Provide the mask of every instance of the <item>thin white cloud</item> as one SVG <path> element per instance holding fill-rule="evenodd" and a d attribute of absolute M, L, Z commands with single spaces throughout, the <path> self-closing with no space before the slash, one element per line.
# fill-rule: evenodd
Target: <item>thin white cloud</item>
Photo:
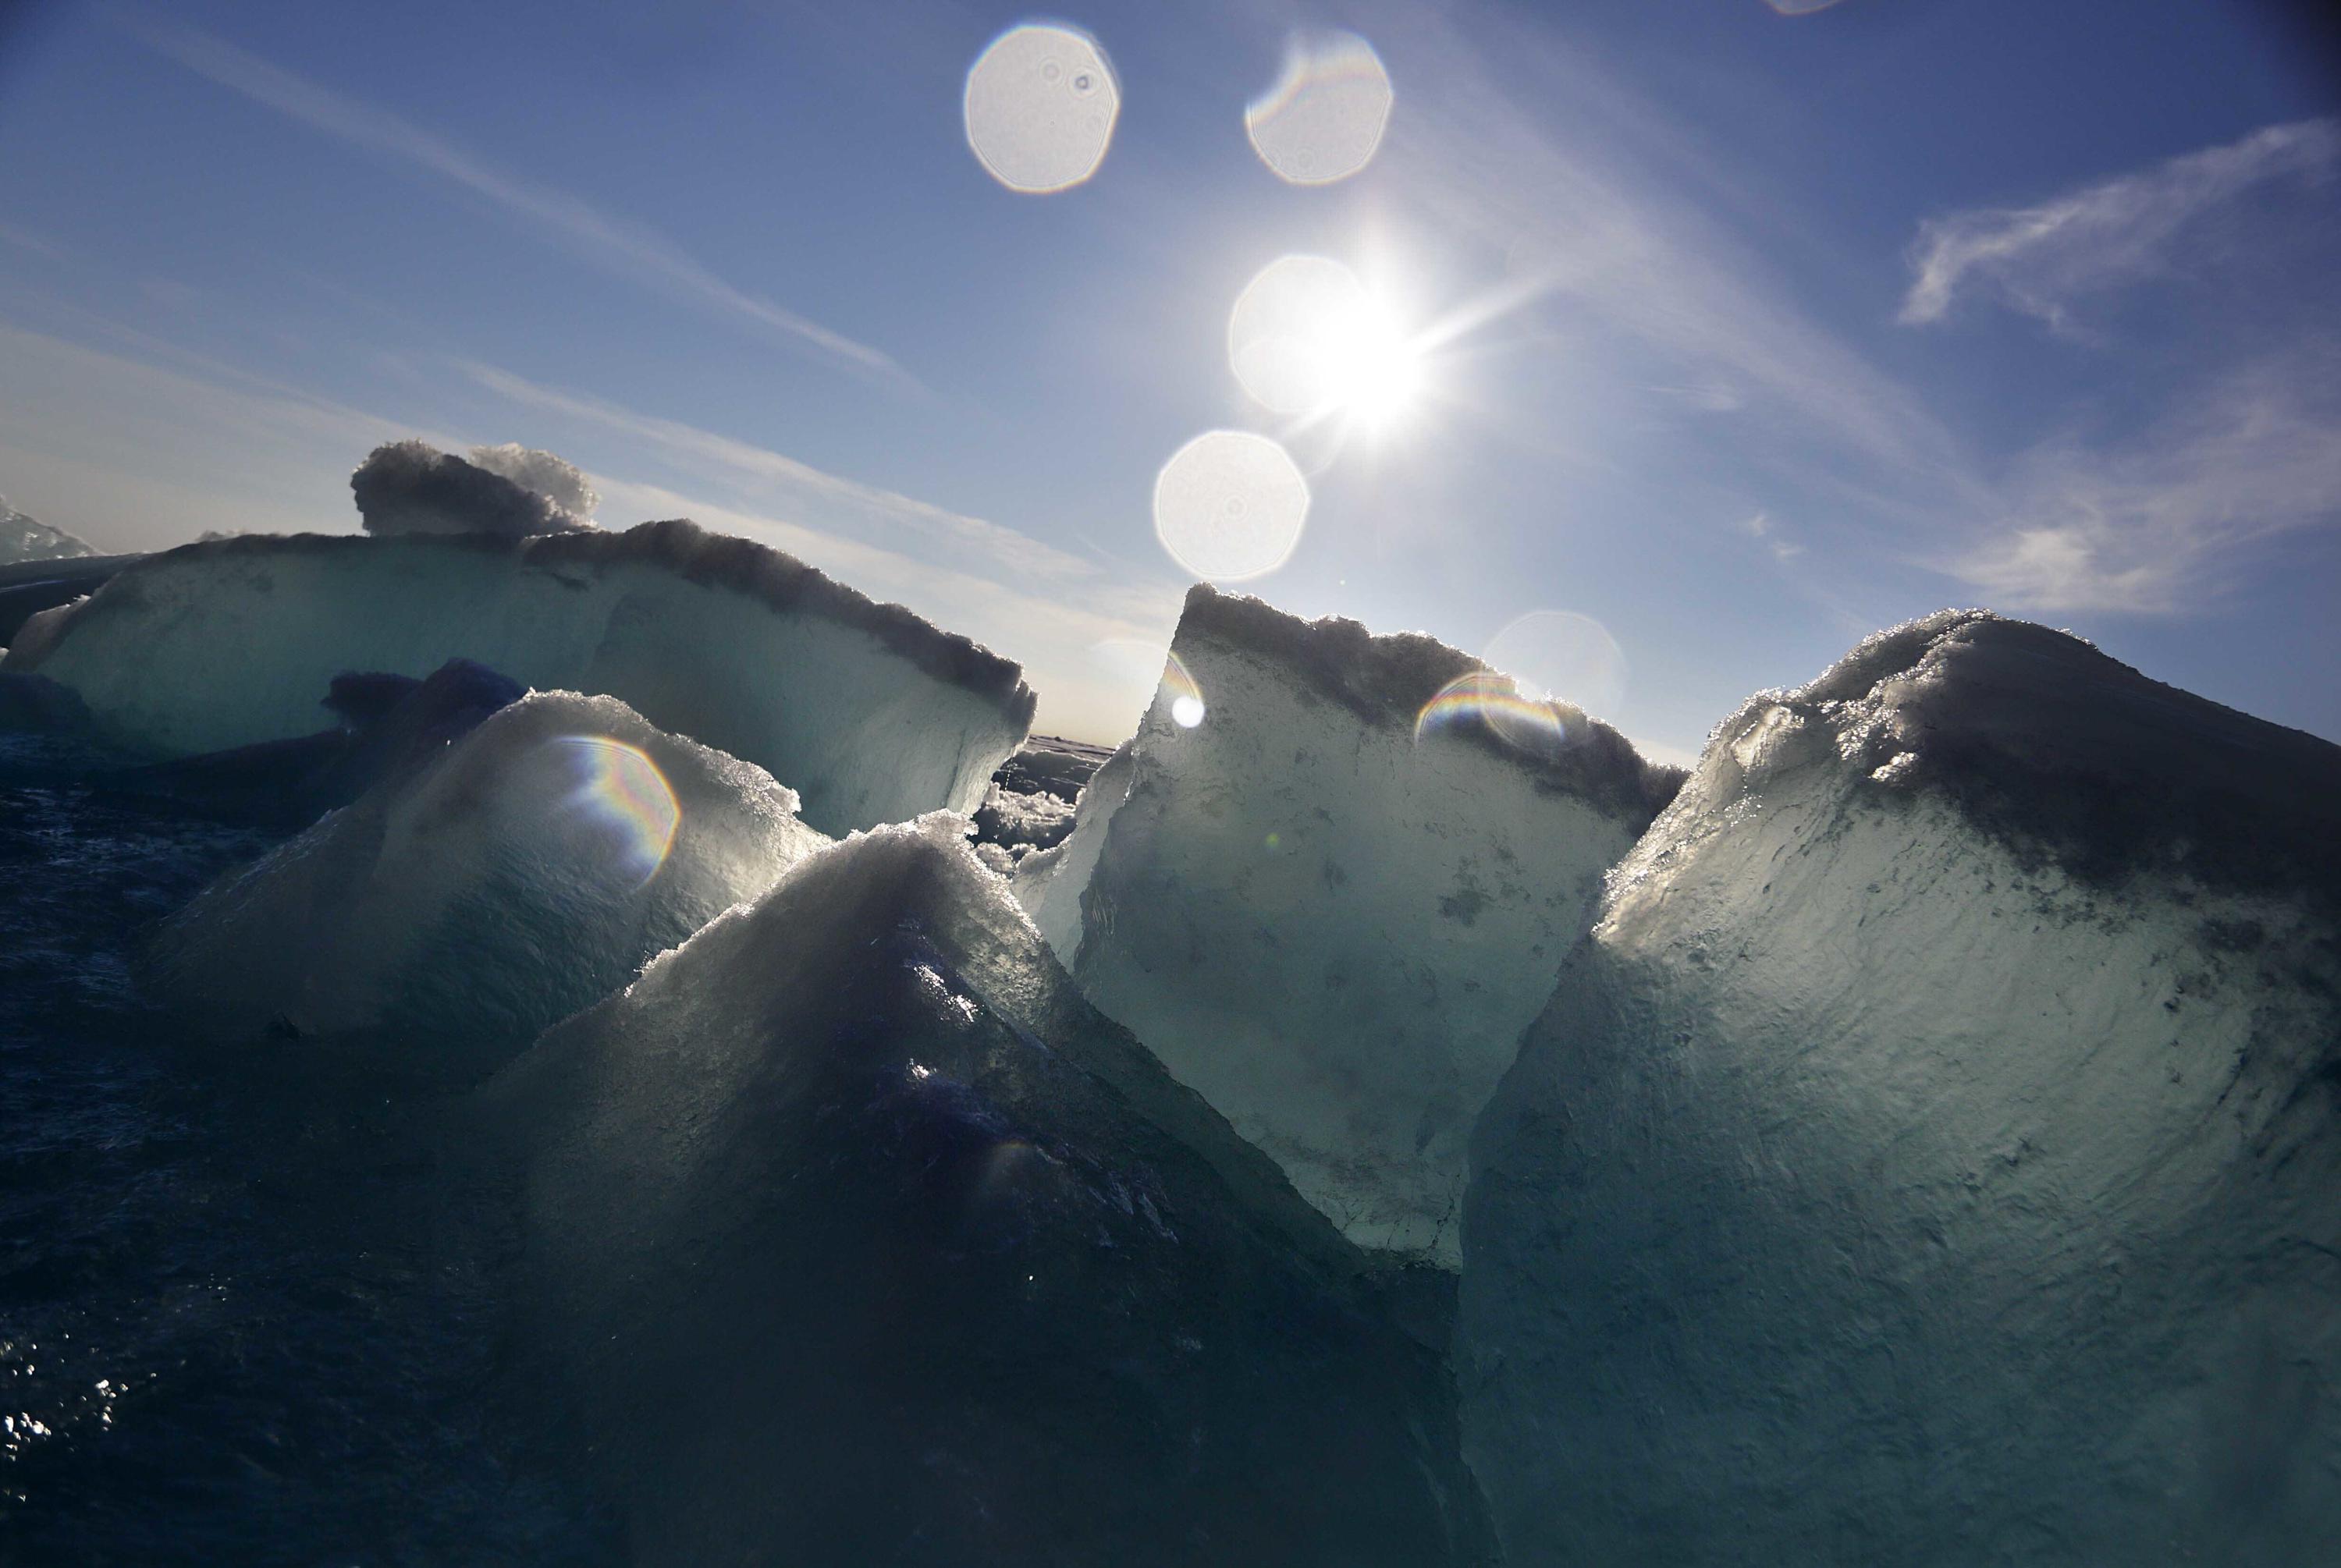
<path fill-rule="evenodd" d="M 2302 314 L 2295 348 L 2244 366 L 2201 358 L 2146 394 L 2144 428 L 2040 444 L 2001 463 L 1967 449 L 1914 391 L 1878 369 L 1848 338 L 1820 320 L 1719 214 L 1737 210 L 1760 229 L 1764 193 L 1743 189 L 1741 174 L 1561 45 L 1531 36 L 1490 40 L 1426 24 L 1409 35 L 1409 55 L 1446 88 L 1394 128 L 1390 163 L 1457 233 L 1479 235 L 1589 319 L 1654 349 L 1680 369 L 1651 390 L 1731 415 L 1736 453 L 1822 503 L 1831 541 L 1784 538 L 1775 516 L 1751 509 L 1738 526 L 1811 589 L 1825 580 L 1881 583 L 1897 561 L 1940 570 L 2018 613 L 2098 610 L 2170 614 L 2207 607 L 2267 563 L 2278 537 L 2333 521 L 2341 501 L 2341 376 L 2315 311 Z M 2341 121 L 2289 124 L 2023 211 L 1962 213 L 1927 225 L 1904 319 L 1928 320 L 1985 286 L 2017 308 L 2056 322 L 2070 300 L 2187 267 L 2226 285 L 2325 233 L 2300 198 L 2341 167 Z M 1487 55 L 1535 54 L 1533 77 L 1549 90 L 1537 104 L 1509 101 Z M 2216 329 L 2201 335 L 2208 355 L 2236 352 Z M 1589 335 L 1572 351 L 1598 354 L 1601 341 Z"/>
<path fill-rule="evenodd" d="M 894 533 L 910 532 L 1022 579 L 1107 590 L 1111 585 L 1107 571 L 1094 561 L 1057 549 L 1014 529 L 965 515 L 891 491 L 828 472 L 777 452 L 675 421 L 639 412 L 594 398 L 542 386 L 492 365 L 467 362 L 463 368 L 477 383 L 516 403 L 591 423 L 652 445 L 685 468 L 712 477 L 729 476 L 759 492 L 811 511 L 827 523 L 847 522 Z"/>
<path fill-rule="evenodd" d="M 169 548 L 207 530 L 288 532 L 349 531 L 357 524 L 347 477 L 354 462 L 379 442 L 415 433 L 443 450 L 465 451 L 479 435 L 395 421 L 180 352 L 170 365 L 84 345 L 0 321 L 0 472 L 18 504 L 110 550 Z M 1021 661 L 1042 700 L 1042 725 L 1084 739 L 1116 740 L 1128 734 L 1153 689 L 1153 670 L 1134 672 L 1100 651 L 1101 645 L 1167 648 L 1180 600 L 1177 585 L 1117 582 L 1072 556 L 1096 581 L 1070 581 L 1061 563 L 1048 572 L 1000 570 L 1012 561 L 990 534 L 951 535 L 939 509 L 796 465 L 796 472 L 900 511 L 892 541 L 862 538 L 822 519 L 788 518 L 625 477 L 604 464 L 589 473 L 607 527 L 677 515 L 780 547 L 872 597 L 902 602 L 946 629 L 969 635 Z M 740 450 L 699 466 L 718 482 L 742 466 L 790 461 L 736 442 Z M 962 536 L 987 571 L 943 560 L 937 540 Z M 141 350 L 160 358 L 170 345 L 141 338 Z M 909 514 L 925 514 L 936 533 L 911 524 Z"/>
<path fill-rule="evenodd" d="M 1493 36 L 1493 22 L 1469 31 L 1410 13 L 1403 43 L 1418 76 L 1442 84 L 1435 98 L 1410 102 L 1383 157 L 1439 226 L 1507 253 L 1516 273 L 1539 279 L 1546 297 L 1569 303 L 1660 354 L 1680 375 L 1652 389 L 1710 412 L 1737 413 L 1829 458 L 1818 465 L 1842 468 L 1846 460 L 1941 491 L 1973 488 L 1958 443 L 1918 399 L 1800 306 L 1760 255 L 1713 216 L 1716 205 L 1689 199 L 1628 147 L 1679 163 L 1699 159 L 1661 114 L 1627 94 L 1600 66 L 1536 29 Z M 1509 95 L 1497 58 L 1541 88 L 1534 104 Z"/>
<path fill-rule="evenodd" d="M 2008 513 L 1983 541 L 1939 563 L 1944 571 L 1984 590 L 1997 606 L 2025 612 L 2111 611 L 2164 614 L 2200 610 L 2215 603 L 2246 575 L 2254 549 L 2275 536 L 2341 520 L 2341 344 L 2316 342 L 2227 377 L 2133 441 L 2109 451 L 2059 442 L 2027 457 L 2010 482 Z"/>
<path fill-rule="evenodd" d="M 2341 120 L 2316 119 L 2270 126 L 2239 141 L 2175 158 L 2152 169 L 2085 186 L 2034 206 L 1963 212 L 1923 223 L 1913 253 L 1914 277 L 1898 318 L 1907 325 L 1942 321 L 1961 292 L 1987 292 L 2010 308 L 2062 328 L 2073 302 L 2081 295 L 2147 279 L 2169 270 L 2186 239 L 2261 188 L 2286 180 L 2322 185 L 2341 161 Z"/>
<path fill-rule="evenodd" d="M 742 318 L 800 345 L 808 345 L 859 371 L 915 388 L 918 384 L 889 354 L 724 281 L 662 233 L 609 214 L 568 192 L 504 174 L 450 141 L 384 110 L 354 100 L 284 69 L 210 34 L 176 24 L 141 19 L 128 24 L 134 35 L 200 75 L 324 134 L 432 174 L 473 193 L 567 243 L 575 253 L 605 269 L 709 309 Z"/>
<path fill-rule="evenodd" d="M 51 260 L 64 260 L 66 255 L 65 249 L 45 235 L 15 224 L 0 223 L 0 243 L 21 249 Z"/>
<path fill-rule="evenodd" d="M 1804 546 L 1786 538 L 1767 511 L 1758 511 L 1744 521 L 1741 529 L 1752 538 L 1763 543 L 1776 560 L 1785 564 L 1804 553 Z"/>
<path fill-rule="evenodd" d="M 112 335 L 143 358 L 96 348 L 0 321 L 0 473 L 18 502 L 108 549 L 154 549 L 180 543 L 204 531 L 343 531 L 356 526 L 347 477 L 357 458 L 381 441 L 418 433 L 438 444 L 456 444 L 453 438 L 251 376 L 125 329 Z"/>

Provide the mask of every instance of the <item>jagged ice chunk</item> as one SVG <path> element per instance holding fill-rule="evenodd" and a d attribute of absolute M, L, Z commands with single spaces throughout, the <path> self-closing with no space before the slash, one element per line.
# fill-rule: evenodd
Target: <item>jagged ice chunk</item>
<path fill-rule="evenodd" d="M 1392 1327 L 1362 1258 L 1293 1194 L 1270 1163 L 1077 994 L 1005 889 L 965 845 L 966 819 L 945 816 L 856 837 L 801 864 L 756 906 L 730 913 L 650 967 L 632 988 L 551 1032 L 483 1092 L 483 1121 L 513 1144 L 526 1174 L 520 1337 L 541 1359 L 523 1373 L 600 1466 L 641 1562 L 1266 1563 L 1419 1568 L 1491 1560 L 1475 1490 L 1453 1454 L 1444 1351 Z"/>
<path fill-rule="evenodd" d="M 1513 1561 L 2289 1563 L 2327 1552 L 2341 1527 L 2341 749 L 2155 683 L 2071 637 L 1975 612 L 1946 612 L 1876 637 L 1806 689 L 1758 696 L 1717 730 L 1691 781 L 1614 876 L 1602 912 L 1480 1126 L 1466 1220 L 1459 1342 L 1469 1446 Z"/>
<path fill-rule="evenodd" d="M 1662 804 L 1678 776 L 1644 762 L 1616 732 L 1569 708 L 1523 703 L 1471 658 L 1422 636 L 1374 637 L 1350 620 L 1305 621 L 1201 585 L 1190 591 L 1172 647 L 1172 669 L 1135 739 L 1092 779 L 1067 842 L 1019 868 L 1020 893 L 1088 995 L 1283 1166 L 1300 1191 L 1360 1245 L 1454 1267 L 1468 1134 L 1571 945 L 1589 925 L 1603 877 Z"/>

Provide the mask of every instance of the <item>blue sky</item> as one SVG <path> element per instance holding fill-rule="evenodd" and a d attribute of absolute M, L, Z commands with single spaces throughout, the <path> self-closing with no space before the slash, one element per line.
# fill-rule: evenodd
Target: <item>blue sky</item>
<path fill-rule="evenodd" d="M 1606 625 L 1627 661 L 1613 719 L 1660 754 L 1679 759 L 1752 689 L 1805 680 L 1868 630 L 1947 604 L 1981 604 L 2077 630 L 2149 673 L 2287 724 L 2341 738 L 2341 127 L 2326 68 L 2244 0 L 1856 0 L 1788 17 L 1755 0 L 1584 0 L 1569 6 L 1096 5 L 1050 14 L 1090 30 L 1113 64 L 1123 109 L 1097 176 L 1047 197 L 1007 192 L 970 154 L 961 121 L 963 74 L 990 39 L 1031 14 L 995 5 L 418 5 L 384 12 L 250 0 L 156 10 L 35 4 L 0 24 L 0 494 L 105 548 L 153 548 L 211 529 L 351 530 L 347 472 L 376 441 L 415 433 L 449 447 L 514 440 L 563 452 L 595 477 L 605 526 L 681 513 L 765 540 L 1022 660 L 1043 700 L 1041 727 L 1111 740 L 1133 725 L 1185 584 L 1150 518 L 1156 470 L 1200 431 L 1278 426 L 1246 402 L 1225 361 L 1227 313 L 1253 273 L 1287 253 L 1345 261 L 1409 323 L 1475 322 L 1426 358 L 1426 394 L 1386 428 L 1307 450 L 1314 501 L 1291 560 L 1242 588 L 1291 610 L 1427 631 L 1477 650 L 1524 613 L 1570 610 Z M 1364 173 L 1325 188 L 1286 185 L 1251 153 L 1242 120 L 1298 31 L 1337 27 L 1371 41 L 1397 93 L 1387 138 Z"/>

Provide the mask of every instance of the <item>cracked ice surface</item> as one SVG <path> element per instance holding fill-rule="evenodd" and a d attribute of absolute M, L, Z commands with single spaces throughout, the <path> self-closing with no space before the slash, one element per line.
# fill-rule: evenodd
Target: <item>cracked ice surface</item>
<path fill-rule="evenodd" d="M 2294 1562 L 2341 1537 L 2341 750 L 2150 681 L 2071 637 L 1977 613 L 1944 613 L 1878 636 L 1800 691 L 1762 694 L 1718 729 L 1689 783 L 1613 877 L 1599 926 L 1578 952 L 1479 1129 L 1467 1211 L 1459 1347 L 1469 1449 L 1513 1561 Z"/>
<path fill-rule="evenodd" d="M 1299 1190 L 1360 1245 L 1453 1267 L 1469 1130 L 1591 916 L 1603 878 L 1667 797 L 1676 775 L 1646 764 L 1617 733 L 1564 709 L 1566 738 L 1530 756 L 1477 725 L 1416 734 L 1417 714 L 1450 682 L 1482 667 L 1425 636 L 1372 637 L 1353 621 L 1303 622 L 1251 600 L 1198 587 L 1190 595 L 1171 651 L 1201 692 L 1206 716 L 1195 728 L 1176 721 L 1166 685 L 1135 737 L 1090 783 L 1070 839 L 1018 868 L 1018 893 L 1090 997 L 1282 1166 Z"/>

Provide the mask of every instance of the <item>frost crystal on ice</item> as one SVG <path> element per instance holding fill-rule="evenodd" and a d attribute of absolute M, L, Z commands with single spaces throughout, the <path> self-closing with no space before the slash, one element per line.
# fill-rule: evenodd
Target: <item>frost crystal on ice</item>
<path fill-rule="evenodd" d="M 1946 612 L 1874 637 L 1807 688 L 1757 697 L 1717 730 L 1691 779 L 1629 857 L 1474 1137 L 1459 1340 L 1469 1448 L 1513 1561 L 1854 1561 L 1908 1563 L 2306 1561 L 2341 1537 L 2341 749 L 2157 684 L 2067 636 L 1975 612 Z"/>

